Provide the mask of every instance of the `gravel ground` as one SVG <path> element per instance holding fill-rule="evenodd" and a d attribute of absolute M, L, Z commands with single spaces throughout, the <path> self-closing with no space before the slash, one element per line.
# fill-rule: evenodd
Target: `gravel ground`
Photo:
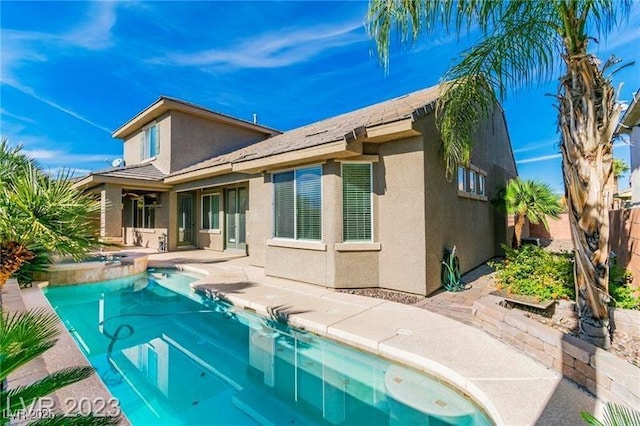
<path fill-rule="evenodd" d="M 339 292 L 382 299 L 386 300 L 410 305 L 414 304 L 424 299 L 424 297 L 394 291 L 375 288 L 368 289 L 342 289 L 336 290 Z"/>

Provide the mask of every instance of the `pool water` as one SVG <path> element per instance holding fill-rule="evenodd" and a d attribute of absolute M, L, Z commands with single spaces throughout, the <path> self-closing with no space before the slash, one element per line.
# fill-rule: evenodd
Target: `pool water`
<path fill-rule="evenodd" d="M 122 279 L 82 285 L 46 288 L 45 295 L 114 397 L 119 399 L 121 408 L 134 425 L 184 424 L 249 425 L 261 424 L 284 425 L 304 425 L 308 424 L 393 425 L 423 424 L 489 425 L 490 421 L 471 401 L 445 385 L 415 371 L 323 338 L 294 329 L 272 319 L 266 319 L 192 292 L 189 285 L 198 277 L 171 270 L 151 270 L 146 274 Z"/>

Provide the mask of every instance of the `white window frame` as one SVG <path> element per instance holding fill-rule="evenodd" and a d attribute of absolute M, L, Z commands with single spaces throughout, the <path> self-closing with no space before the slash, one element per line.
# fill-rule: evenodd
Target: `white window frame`
<path fill-rule="evenodd" d="M 142 128 L 142 135 L 141 158 L 142 161 L 148 161 L 153 159 L 157 157 L 160 152 L 160 137 L 159 124 L 157 121 L 153 121 Z M 151 149 L 149 133 L 154 128 L 156 133 L 157 139 L 157 152 L 153 155 L 151 155 L 150 150 Z"/>
<path fill-rule="evenodd" d="M 324 214 L 324 187 L 323 189 L 324 172 L 323 163 L 316 163 L 298 167 L 283 169 L 271 172 L 272 192 L 272 231 L 271 235 L 274 240 L 298 241 L 313 242 L 324 242 L 324 228 L 323 224 Z M 300 239 L 298 238 L 297 215 L 297 185 L 296 172 L 299 170 L 310 169 L 319 167 L 320 171 L 320 240 Z M 276 213 L 275 208 L 275 192 L 274 175 L 288 172 L 294 172 L 293 186 L 294 226 L 294 237 L 279 237 L 275 236 L 275 217 Z"/>
<path fill-rule="evenodd" d="M 486 195 L 486 177 L 483 173 L 478 173 L 478 181 L 477 194 L 482 196 Z"/>
<path fill-rule="evenodd" d="M 477 178 L 478 172 L 472 169 L 468 169 L 468 175 L 467 192 L 475 194 L 476 192 L 477 194 Z"/>
<path fill-rule="evenodd" d="M 157 204 L 147 204 L 146 201 L 145 195 L 141 196 L 143 206 L 142 209 L 142 227 L 138 227 L 136 222 L 137 206 L 138 198 L 131 200 L 132 208 L 132 228 L 139 229 L 155 229 L 156 212 L 156 208 L 159 207 Z M 146 226 L 145 215 L 145 211 L 149 209 L 153 211 L 154 219 L 154 227 L 152 228 Z"/>
<path fill-rule="evenodd" d="M 221 198 L 221 192 L 218 191 L 214 192 L 205 193 L 201 194 L 200 213 L 201 218 L 200 223 L 200 231 L 207 232 L 216 233 L 220 233 L 221 229 L 221 217 L 220 210 L 221 202 L 220 204 Z M 218 216 L 218 228 L 204 228 L 204 198 L 212 196 L 218 196 L 218 210 L 216 213 Z"/>
<path fill-rule="evenodd" d="M 457 189 L 460 191 L 466 191 L 467 189 L 467 182 L 468 178 L 467 173 L 467 168 L 461 165 L 459 165 L 457 171 Z M 461 173 L 462 171 L 462 182 L 460 181 Z"/>
<path fill-rule="evenodd" d="M 370 219 L 371 237 L 369 240 L 359 240 L 345 241 L 344 236 L 344 212 L 343 210 L 342 225 L 342 242 L 346 244 L 351 244 L 370 243 L 374 241 L 375 230 L 374 227 L 374 216 L 375 212 L 374 208 L 373 187 L 373 182 L 374 178 L 373 171 L 373 163 L 365 161 L 342 161 L 341 164 L 341 191 L 342 193 L 343 165 L 346 164 L 359 164 L 366 163 L 369 165 L 370 175 L 370 199 L 371 215 Z M 345 194 L 340 194 L 343 196 Z"/>

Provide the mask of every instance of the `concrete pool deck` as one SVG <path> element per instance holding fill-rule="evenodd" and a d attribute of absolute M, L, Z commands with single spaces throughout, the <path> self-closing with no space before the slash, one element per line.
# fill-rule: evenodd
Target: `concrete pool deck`
<path fill-rule="evenodd" d="M 236 306 L 267 314 L 269 309 L 276 307 L 287 314 L 292 325 L 345 343 L 416 368 L 452 384 L 475 399 L 499 425 L 582 425 L 581 410 L 601 415 L 602 404 L 556 372 L 478 329 L 439 314 L 421 308 L 345 293 L 338 293 L 331 289 L 308 284 L 265 276 L 262 268 L 251 266 L 247 257 L 201 250 L 183 251 L 158 254 L 148 250 L 130 250 L 150 254 L 149 267 L 182 267 L 187 270 L 203 273 L 205 277 L 194 283 L 200 291 L 221 294 Z M 10 379 L 10 386 L 28 383 L 50 371 L 71 365 L 87 364 L 86 360 L 61 323 L 61 342 L 31 369 L 23 371 Z M 21 291 L 16 287 L 2 289 L 4 308 L 8 311 L 39 307 L 52 310 L 41 292 L 37 287 Z M 111 397 L 99 378 L 93 377 L 57 393 L 58 400 L 63 401 L 68 397 L 87 396 L 105 398 Z M 446 312 L 446 306 L 441 304 L 441 312 Z"/>
<path fill-rule="evenodd" d="M 288 314 L 290 324 L 377 354 L 383 357 L 412 366 L 452 384 L 475 399 L 484 408 L 498 425 L 579 425 L 584 423 L 580 416 L 581 411 L 601 414 L 601 403 L 556 372 L 478 329 L 436 313 L 416 307 L 345 293 L 338 293 L 331 289 L 294 281 L 265 276 L 262 268 L 251 266 L 248 258 L 200 250 L 150 254 L 149 267 L 177 266 L 207 275 L 193 284 L 199 291 L 222 295 L 236 306 L 251 309 L 266 315 L 270 309 L 276 308 Z"/>

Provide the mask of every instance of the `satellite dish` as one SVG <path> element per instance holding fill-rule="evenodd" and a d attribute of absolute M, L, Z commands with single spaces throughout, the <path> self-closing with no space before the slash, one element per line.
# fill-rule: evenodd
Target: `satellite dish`
<path fill-rule="evenodd" d="M 121 158 L 117 158 L 111 162 L 112 167 L 116 168 L 119 167 L 124 166 L 125 164 L 124 160 Z"/>

